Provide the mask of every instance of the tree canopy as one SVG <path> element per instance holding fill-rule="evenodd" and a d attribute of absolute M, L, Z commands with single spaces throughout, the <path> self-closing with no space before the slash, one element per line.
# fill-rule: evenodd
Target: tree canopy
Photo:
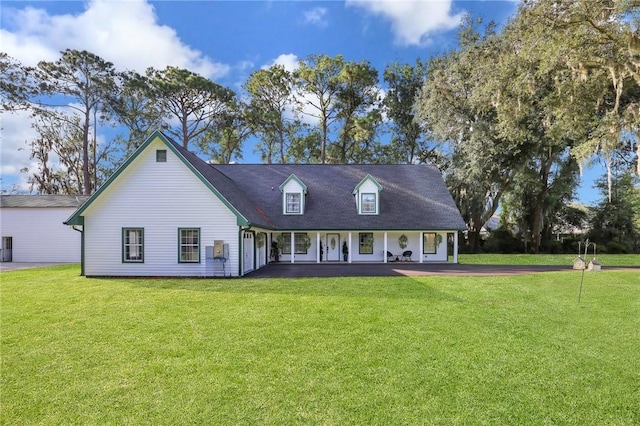
<path fill-rule="evenodd" d="M 251 147 L 266 163 L 406 163 L 435 162 L 439 167 L 468 225 L 468 248 L 480 250 L 480 230 L 499 208 L 514 237 L 533 252 L 551 249 L 553 231 L 567 217 L 566 205 L 574 199 L 581 167 L 596 160 L 606 165 L 607 203 L 618 203 L 615 190 L 623 184 L 638 187 L 640 143 L 640 0 L 525 0 L 503 28 L 469 16 L 460 25 L 457 48 L 409 65 L 395 62 L 378 71 L 367 59 L 351 60 L 339 55 L 312 54 L 300 61 L 294 72 L 277 65 L 253 72 L 238 92 L 188 70 L 170 66 L 162 70 L 149 68 L 144 75 L 118 69 L 111 63 L 88 51 L 64 50 L 58 60 L 28 67 L 0 52 L 0 90 L 3 114 L 29 109 L 37 137 L 26 143 L 38 167 L 25 169 L 33 190 L 42 193 L 92 193 L 107 175 L 155 129 L 160 128 L 187 148 L 213 162 L 238 162 Z M 628 202 L 629 209 L 639 209 L 636 202 Z"/>

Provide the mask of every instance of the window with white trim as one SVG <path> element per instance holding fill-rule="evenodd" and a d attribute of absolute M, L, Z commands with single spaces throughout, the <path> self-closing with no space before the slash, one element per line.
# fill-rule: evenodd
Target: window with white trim
<path fill-rule="evenodd" d="M 373 214 L 377 213 L 377 204 L 376 199 L 377 193 L 361 193 L 361 213 L 366 214 Z"/>
<path fill-rule="evenodd" d="M 285 210 L 287 214 L 301 214 L 301 193 L 286 193 L 286 210 Z"/>
<path fill-rule="evenodd" d="M 122 261 L 125 263 L 144 263 L 144 232 L 143 228 L 123 228 L 122 233 Z"/>
<path fill-rule="evenodd" d="M 200 228 L 181 228 L 178 230 L 179 238 L 179 263 L 200 263 Z"/>
<path fill-rule="evenodd" d="M 166 162 L 167 160 L 167 151 L 165 150 L 156 150 L 156 162 Z"/>

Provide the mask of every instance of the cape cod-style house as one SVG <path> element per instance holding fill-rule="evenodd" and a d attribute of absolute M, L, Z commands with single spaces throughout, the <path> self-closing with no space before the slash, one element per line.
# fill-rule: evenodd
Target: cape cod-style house
<path fill-rule="evenodd" d="M 82 275 L 90 276 L 242 276 L 271 262 L 388 262 L 393 261 L 432 262 L 457 262 L 458 231 L 467 228 L 437 168 L 429 165 L 369 165 L 209 164 L 159 132 L 155 132 L 65 223 L 82 231 Z"/>

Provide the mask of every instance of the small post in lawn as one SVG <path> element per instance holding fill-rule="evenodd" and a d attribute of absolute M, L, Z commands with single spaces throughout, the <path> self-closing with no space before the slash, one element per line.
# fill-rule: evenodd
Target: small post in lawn
<path fill-rule="evenodd" d="M 581 299 L 581 295 L 583 284 L 584 276 L 586 268 L 586 263 L 582 269 L 581 281 L 580 283 L 579 292 L 578 303 L 580 303 Z M 590 244 L 594 244 L 593 243 L 589 243 L 589 239 L 585 240 L 584 257 L 585 261 L 587 256 L 587 251 Z M 579 244 L 579 249 L 580 247 L 580 242 Z M 580 250 L 579 253 L 580 255 Z"/>

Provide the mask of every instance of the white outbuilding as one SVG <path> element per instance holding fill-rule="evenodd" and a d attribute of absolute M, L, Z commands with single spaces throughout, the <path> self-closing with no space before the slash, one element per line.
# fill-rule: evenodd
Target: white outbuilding
<path fill-rule="evenodd" d="M 81 233 L 63 223 L 89 197 L 72 195 L 0 195 L 0 234 L 1 238 L 0 255 L 0 262 L 35 262 L 58 263 L 81 263 Z"/>

